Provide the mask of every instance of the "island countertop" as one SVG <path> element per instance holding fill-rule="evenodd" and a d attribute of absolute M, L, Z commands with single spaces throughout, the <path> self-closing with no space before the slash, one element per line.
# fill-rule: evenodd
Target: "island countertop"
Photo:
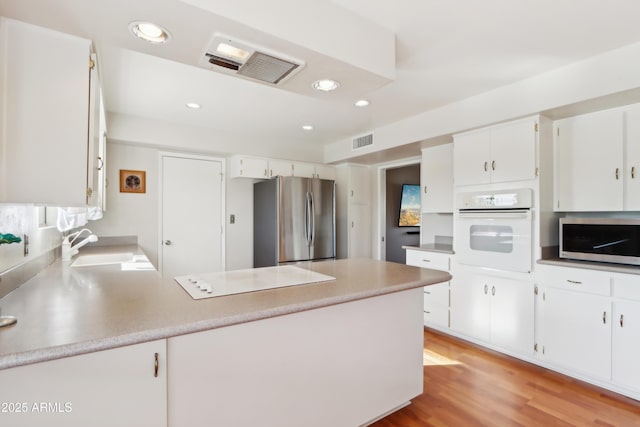
<path fill-rule="evenodd" d="M 294 313 L 420 287 L 449 280 L 451 276 L 445 272 L 368 259 L 348 259 L 297 263 L 296 266 L 334 277 L 336 280 L 198 300 L 192 299 L 172 277 L 163 279 L 157 271 L 121 271 L 119 265 L 110 265 L 75 268 L 57 260 L 43 271 L 0 300 L 1 315 L 12 315 L 18 318 L 17 324 L 0 329 L 0 369 L 8 368 L 181 335 Z M 113 252 L 141 252 L 137 246 L 85 248 L 81 254 Z"/>

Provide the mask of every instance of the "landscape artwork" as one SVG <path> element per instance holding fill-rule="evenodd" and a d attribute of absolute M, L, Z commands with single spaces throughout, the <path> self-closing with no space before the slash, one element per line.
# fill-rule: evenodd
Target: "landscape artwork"
<path fill-rule="evenodd" d="M 421 205 L 420 194 L 420 185 L 414 185 L 404 184 L 402 190 L 400 209 L 399 222 L 399 227 L 408 226 L 420 226 L 420 209 Z"/>

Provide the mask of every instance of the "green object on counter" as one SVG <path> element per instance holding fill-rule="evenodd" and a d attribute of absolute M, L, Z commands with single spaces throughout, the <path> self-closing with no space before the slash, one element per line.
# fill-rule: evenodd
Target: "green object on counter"
<path fill-rule="evenodd" d="M 21 238 L 16 236 L 12 234 L 0 234 L 0 244 L 20 243 L 22 240 Z"/>

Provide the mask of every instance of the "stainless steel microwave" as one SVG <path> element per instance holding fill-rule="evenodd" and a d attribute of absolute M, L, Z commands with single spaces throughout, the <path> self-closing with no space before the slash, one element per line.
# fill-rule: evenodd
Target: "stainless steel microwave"
<path fill-rule="evenodd" d="M 633 265 L 640 265 L 640 219 L 628 218 L 561 218 L 559 226 L 559 254 L 561 258 Z"/>

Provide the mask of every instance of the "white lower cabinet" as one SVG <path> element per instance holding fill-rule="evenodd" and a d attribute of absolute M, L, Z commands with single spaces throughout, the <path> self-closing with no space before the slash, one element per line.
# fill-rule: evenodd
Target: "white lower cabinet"
<path fill-rule="evenodd" d="M 533 355 L 534 337 L 534 287 L 532 282 L 461 271 L 455 274 L 451 282 L 451 329 L 464 335 L 522 355 Z"/>
<path fill-rule="evenodd" d="M 538 355 L 544 360 L 567 369 L 601 379 L 608 380 L 611 376 L 611 303 L 608 297 L 592 294 L 549 287 L 538 289 L 539 303 L 538 318 L 539 336 L 537 345 Z"/>
<path fill-rule="evenodd" d="M 12 368 L 0 371 L 0 425 L 16 427 L 27 426 L 69 427 L 128 426 L 141 426 L 158 427 L 167 425 L 167 403 L 166 340 L 159 340 L 151 342 Z"/>
<path fill-rule="evenodd" d="M 640 301 L 626 301 L 620 300 L 613 303 L 612 334 L 612 380 L 621 386 L 630 389 L 636 393 L 640 393 L 640 369 L 638 369 L 638 362 L 640 359 Z"/>
<path fill-rule="evenodd" d="M 425 326 L 434 327 L 441 330 L 448 329 L 449 325 L 450 287 L 450 282 L 445 282 L 424 287 L 424 322 Z M 441 253 L 415 249 L 406 249 L 406 264 L 418 267 L 434 269 L 450 272 L 451 255 L 446 253 Z"/>
<path fill-rule="evenodd" d="M 569 374 L 574 373 L 585 379 L 590 380 L 637 399 L 640 397 L 640 371 L 637 367 L 637 362 L 640 358 L 640 275 L 566 267 L 544 266 L 540 270 L 540 284 L 536 304 L 536 337 L 537 357 L 548 365 Z"/>

